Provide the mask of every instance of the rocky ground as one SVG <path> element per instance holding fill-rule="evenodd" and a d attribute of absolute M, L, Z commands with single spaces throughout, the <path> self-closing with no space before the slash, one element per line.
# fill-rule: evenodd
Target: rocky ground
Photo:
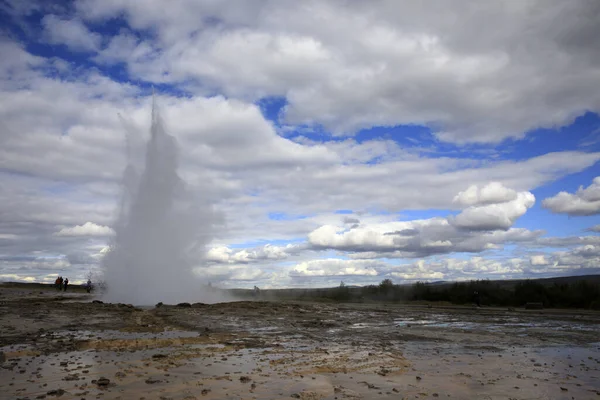
<path fill-rule="evenodd" d="M 550 310 L 532 311 L 484 308 L 399 305 L 237 302 L 210 305 L 200 304 L 163 305 L 159 307 L 138 308 L 130 305 L 100 303 L 88 294 L 4 288 L 0 287 L 0 398 L 13 399 L 284 399 L 288 398 L 309 399 L 447 398 L 462 399 L 600 399 L 600 313 Z"/>

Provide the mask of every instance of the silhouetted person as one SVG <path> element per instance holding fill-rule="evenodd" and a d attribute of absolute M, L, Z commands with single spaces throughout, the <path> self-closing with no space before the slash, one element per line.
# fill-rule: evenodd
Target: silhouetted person
<path fill-rule="evenodd" d="M 88 279 L 86 286 L 87 293 L 90 293 L 92 289 L 92 283 L 90 279 Z"/>
<path fill-rule="evenodd" d="M 62 281 L 60 276 L 56 278 L 55 283 L 55 289 L 58 291 L 60 291 L 62 286 Z"/>
<path fill-rule="evenodd" d="M 68 285 L 69 281 L 68 278 L 65 278 L 64 281 L 63 285 L 64 291 L 65 293 L 67 290 Z"/>
<path fill-rule="evenodd" d="M 480 295 L 479 294 L 476 290 L 474 293 L 474 301 L 477 306 L 477 307 L 481 307 Z"/>

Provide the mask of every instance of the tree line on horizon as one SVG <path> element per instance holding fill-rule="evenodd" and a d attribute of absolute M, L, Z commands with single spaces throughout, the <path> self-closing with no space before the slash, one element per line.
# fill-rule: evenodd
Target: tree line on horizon
<path fill-rule="evenodd" d="M 573 282 L 555 282 L 551 284 L 544 284 L 538 281 L 530 280 L 521 281 L 511 285 L 502 284 L 496 281 L 483 280 L 438 284 L 431 284 L 423 282 L 417 282 L 411 285 L 404 285 L 394 284 L 391 279 L 386 279 L 377 285 L 371 285 L 359 287 L 349 286 L 342 281 L 338 287 L 314 289 L 301 289 L 253 290 L 252 297 L 258 300 L 303 300 L 345 302 L 387 302 L 391 303 L 414 302 L 442 302 L 460 305 L 474 304 L 477 295 L 482 306 L 495 306 L 520 307 L 528 303 L 542 303 L 545 308 L 569 308 L 592 309 L 600 310 L 600 282 L 581 280 Z"/>

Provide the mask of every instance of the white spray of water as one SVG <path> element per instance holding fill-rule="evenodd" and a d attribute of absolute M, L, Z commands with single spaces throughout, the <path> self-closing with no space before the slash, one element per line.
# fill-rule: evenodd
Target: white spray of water
<path fill-rule="evenodd" d="M 107 301 L 149 305 L 160 301 L 166 303 L 189 302 L 213 302 L 226 300 L 223 295 L 209 288 L 192 272 L 191 267 L 200 264 L 206 245 L 211 239 L 219 219 L 208 200 L 194 197 L 187 189 L 185 183 L 178 175 L 178 152 L 176 140 L 166 132 L 154 99 L 153 100 L 150 137 L 146 144 L 145 157 L 137 156 L 136 149 L 142 150 L 144 141 L 139 138 L 131 125 L 127 126 L 128 163 L 123 176 L 123 193 L 116 222 L 113 227 L 116 233 L 109 251 L 103 260 L 104 273 L 107 289 L 104 297 Z"/>

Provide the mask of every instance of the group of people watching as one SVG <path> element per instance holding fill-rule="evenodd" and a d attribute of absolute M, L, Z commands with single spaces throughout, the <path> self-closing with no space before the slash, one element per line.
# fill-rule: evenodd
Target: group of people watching
<path fill-rule="evenodd" d="M 59 276 L 55 281 L 55 286 L 58 291 L 64 290 L 66 293 L 69 282 L 68 278 L 64 278 L 64 280 L 62 276 Z"/>
<path fill-rule="evenodd" d="M 56 280 L 55 281 L 55 286 L 58 291 L 62 291 L 61 290 L 66 292 L 69 282 L 68 278 L 63 278 L 62 276 L 58 276 Z M 85 286 L 85 287 L 88 293 L 90 293 L 92 289 L 92 283 L 90 279 L 89 278 Z"/>

